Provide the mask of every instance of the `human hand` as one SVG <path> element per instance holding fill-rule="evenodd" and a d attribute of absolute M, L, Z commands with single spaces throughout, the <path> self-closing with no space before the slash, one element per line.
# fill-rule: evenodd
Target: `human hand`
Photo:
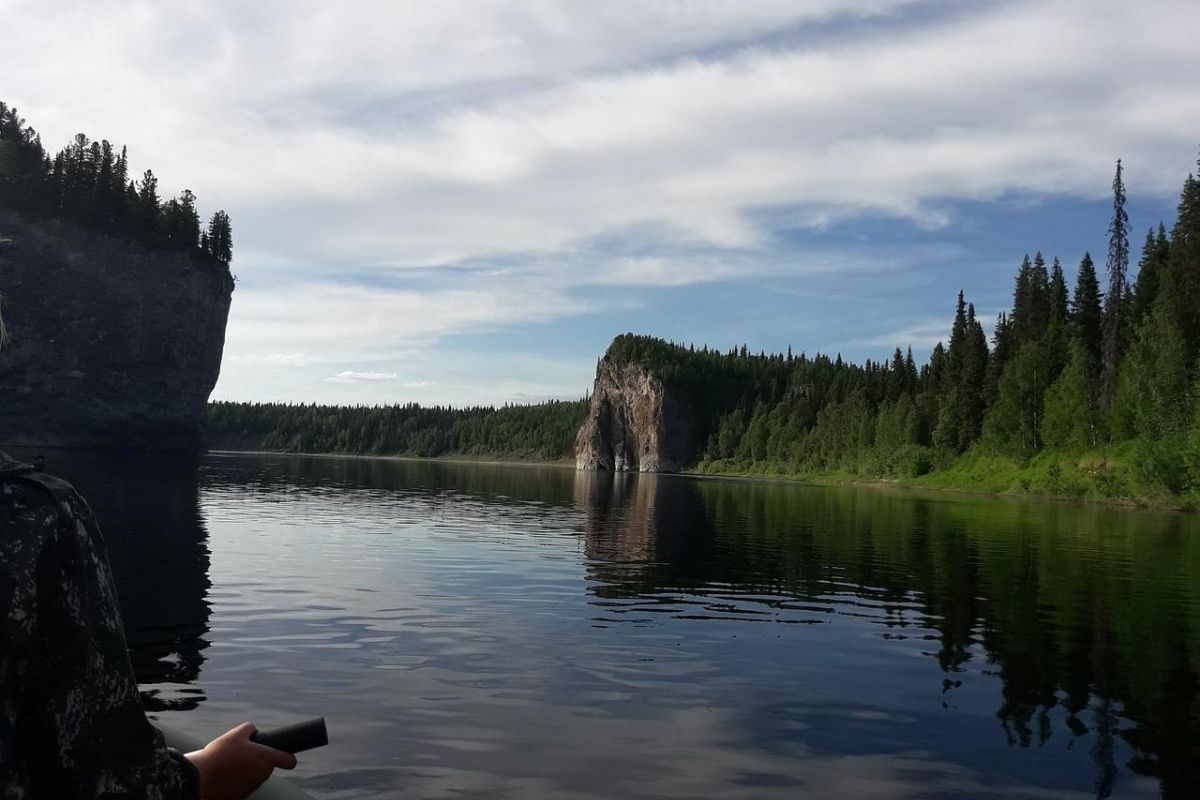
<path fill-rule="evenodd" d="M 243 800 L 267 780 L 275 768 L 292 769 L 298 764 L 295 756 L 251 741 L 249 737 L 257 730 L 251 722 L 245 722 L 210 742 L 207 746 L 186 756 L 196 767 L 199 773 L 199 795 L 204 800 Z"/>

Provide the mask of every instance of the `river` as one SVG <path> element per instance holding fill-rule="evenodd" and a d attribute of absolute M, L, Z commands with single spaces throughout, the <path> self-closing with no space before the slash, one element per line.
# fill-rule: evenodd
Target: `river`
<path fill-rule="evenodd" d="M 47 468 L 73 480 L 94 507 L 110 549 L 136 672 L 150 713 L 198 735 L 215 734 L 247 718 L 263 727 L 326 715 L 332 744 L 302 757 L 295 782 L 324 798 L 554 798 L 1179 798 L 1200 797 L 1200 521 L 1187 515 L 895 491 L 664 476 L 615 476 L 544 467 L 256 455 L 211 455 L 198 460 L 50 452 Z"/>

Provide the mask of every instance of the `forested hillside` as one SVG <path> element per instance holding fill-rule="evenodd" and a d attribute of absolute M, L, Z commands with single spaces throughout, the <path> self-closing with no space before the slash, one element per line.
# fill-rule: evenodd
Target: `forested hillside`
<path fill-rule="evenodd" d="M 177 198 L 162 201 L 155 173 L 147 169 L 137 181 L 133 180 L 126 147 L 117 150 L 108 140 L 91 140 L 81 132 L 53 157 L 44 149 L 39 134 L 11 107 L 0 101 L 0 205 L 36 217 L 60 217 L 105 233 L 134 240 L 152 248 L 194 252 L 226 266 L 232 260 L 232 230 L 229 216 L 223 211 L 214 212 L 206 228 L 202 228 L 194 193 L 185 188 Z"/>
<path fill-rule="evenodd" d="M 960 291 L 947 346 L 938 343 L 927 363 L 917 368 L 911 353 L 897 349 L 890 361 L 854 366 L 826 356 L 751 356 L 743 350 L 721 357 L 740 361 L 756 381 L 734 409 L 716 420 L 698 468 L 703 471 L 911 478 L 946 469 L 928 482 L 993 489 L 1024 488 L 1060 494 L 1142 498 L 1200 492 L 1200 374 L 1200 183 L 1193 174 L 1186 178 L 1172 231 L 1161 225 L 1146 233 L 1135 275 L 1130 275 L 1130 240 L 1120 162 L 1114 180 L 1109 249 L 1101 276 L 1089 254 L 1082 255 L 1071 288 L 1058 258 L 1049 265 L 1040 253 L 1021 262 L 1015 278 L 1012 308 L 997 318 L 990 344 L 972 305 Z M 673 359 L 656 354 L 657 363 L 686 374 L 697 357 L 676 346 Z M 788 376 L 783 388 L 777 382 L 781 362 Z"/>
<path fill-rule="evenodd" d="M 228 449 L 350 454 L 432 456 L 459 456 L 559 460 L 573 455 L 574 438 L 586 412 L 586 400 L 555 401 L 534 405 L 456 409 L 409 404 L 384 407 L 355 407 L 296 404 L 215 402 L 209 405 L 205 423 L 207 445 L 213 449 Z"/>

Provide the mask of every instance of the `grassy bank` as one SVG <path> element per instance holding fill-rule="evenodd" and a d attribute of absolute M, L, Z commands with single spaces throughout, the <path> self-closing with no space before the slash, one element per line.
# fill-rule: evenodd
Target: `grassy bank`
<path fill-rule="evenodd" d="M 1160 509 L 1192 511 L 1200 509 L 1200 493 L 1190 487 L 1173 491 L 1163 480 L 1163 471 L 1187 473 L 1194 465 L 1175 463 L 1161 457 L 1149 460 L 1144 447 L 1130 444 L 1084 454 L 1042 453 L 1027 461 L 974 451 L 922 475 L 887 474 L 863 468 L 820 471 L 797 471 L 782 465 L 740 465 L 733 462 L 705 462 L 685 472 L 693 476 L 796 481 L 830 485 L 890 486 L 1014 497 L 1031 497 Z M 574 458 L 550 458 L 528 453 L 500 452 L 446 453 L 433 456 L 414 454 L 364 454 L 261 449 L 223 448 L 209 450 L 215 454 L 292 455 L 323 457 L 523 466 L 574 467 Z"/>
<path fill-rule="evenodd" d="M 1176 509 L 1194 510 L 1200 507 L 1200 495 L 1193 489 L 1168 485 L 1174 481 L 1169 474 L 1164 482 L 1158 466 L 1170 470 L 1171 464 L 1154 464 L 1147 466 L 1133 444 L 1100 452 L 1075 455 L 1049 452 L 1039 454 L 1025 463 L 995 455 L 967 454 L 948 469 L 910 480 L 911 484 L 932 488 L 966 490 L 1002 494 L 1030 495 Z M 1186 465 L 1178 465 L 1182 472 Z"/>
<path fill-rule="evenodd" d="M 863 467 L 813 472 L 795 471 L 779 465 L 745 467 L 731 462 L 704 462 L 691 472 L 700 475 L 796 480 L 833 484 L 876 484 L 1010 496 L 1025 496 L 1165 509 L 1200 510 L 1200 496 L 1191 477 L 1200 465 L 1192 463 L 1180 449 L 1134 442 L 1085 453 L 1042 452 L 1027 460 L 973 450 L 956 459 L 939 462 L 936 455 L 931 456 L 930 470 L 923 474 L 882 472 Z"/>

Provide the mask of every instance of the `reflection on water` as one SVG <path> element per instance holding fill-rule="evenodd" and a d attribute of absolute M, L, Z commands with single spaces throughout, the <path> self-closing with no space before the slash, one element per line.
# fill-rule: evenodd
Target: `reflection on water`
<path fill-rule="evenodd" d="M 1197 797 L 1200 791 L 1200 528 L 1192 516 L 779 484 L 585 473 L 559 469 L 353 459 L 213 456 L 196 467 L 125 458 L 63 466 L 95 506 L 109 541 L 139 678 L 164 716 L 204 734 L 253 716 L 263 726 L 322 712 L 329 718 L 334 746 L 308 755 L 297 778 L 325 797 L 651 798 L 906 797 Z"/>
<path fill-rule="evenodd" d="M 598 476 L 582 486 L 589 510 L 588 550 L 604 607 L 644 620 L 648 611 L 681 619 L 736 619 L 747 622 L 834 623 L 847 616 L 885 641 L 920 640 L 921 654 L 937 660 L 927 679 L 940 685 L 943 707 L 952 711 L 965 682 L 979 675 L 1000 680 L 997 714 L 1008 747 L 1045 749 L 1055 737 L 1091 758 L 1095 796 L 1110 796 L 1122 771 L 1160 778 L 1163 797 L 1195 797 L 1200 789 L 1200 647 L 1200 533 L 1194 517 L 1137 513 L 1053 504 L 1012 504 L 895 493 L 792 487 L 759 483 Z M 911 728 L 900 736 L 921 737 Z"/>

